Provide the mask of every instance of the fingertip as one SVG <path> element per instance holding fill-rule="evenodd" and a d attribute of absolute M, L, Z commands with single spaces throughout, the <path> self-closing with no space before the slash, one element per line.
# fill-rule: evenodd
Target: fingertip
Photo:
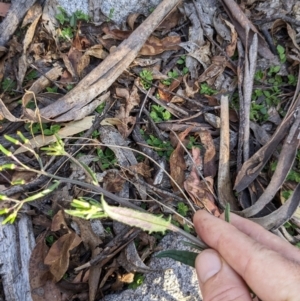
<path fill-rule="evenodd" d="M 202 293 L 204 300 L 241 300 L 246 301 L 251 300 L 250 294 L 245 284 L 241 278 L 221 257 L 218 252 L 212 249 L 208 249 L 203 251 L 198 255 L 196 259 L 195 266 L 199 283 L 200 289 Z"/>
<path fill-rule="evenodd" d="M 195 266 L 200 286 L 201 287 L 206 283 L 208 279 L 209 279 L 219 272 L 221 269 L 222 264 L 221 259 L 219 255 L 215 250 L 211 249 L 208 249 L 203 251 L 198 255 L 196 259 Z"/>

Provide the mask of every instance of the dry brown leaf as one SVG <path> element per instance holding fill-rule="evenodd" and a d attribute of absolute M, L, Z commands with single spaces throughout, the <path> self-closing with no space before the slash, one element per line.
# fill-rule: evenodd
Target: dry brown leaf
<path fill-rule="evenodd" d="M 212 58 L 212 64 L 202 73 L 198 79 L 199 84 L 200 83 L 206 81 L 211 85 L 212 85 L 217 77 L 224 72 L 226 65 L 226 57 L 218 56 L 216 56 Z"/>
<path fill-rule="evenodd" d="M 215 204 L 214 197 L 210 191 L 213 191 L 213 179 L 210 177 L 205 178 L 205 181 L 200 181 L 197 171 L 197 167 L 201 161 L 200 152 L 200 148 L 193 148 L 192 151 L 193 159 L 197 165 L 194 165 L 190 174 L 184 183 L 184 187 L 187 192 L 193 201 L 196 205 L 207 210 L 211 213 L 216 216 L 221 216 L 218 208 Z"/>
<path fill-rule="evenodd" d="M 23 28 L 29 24 L 34 22 L 37 16 L 38 15 L 42 13 L 42 7 L 39 3 L 35 3 L 27 12 L 25 16 L 21 25 L 21 28 Z"/>
<path fill-rule="evenodd" d="M 167 92 L 170 91 L 174 91 L 180 84 L 182 80 L 182 77 L 181 77 L 174 79 L 171 83 L 171 85 L 167 86 L 160 82 L 158 87 L 162 89 L 158 89 L 158 92 L 161 100 L 168 102 L 170 102 L 172 98 L 173 95 Z"/>
<path fill-rule="evenodd" d="M 81 243 L 81 237 L 77 236 L 75 232 L 71 232 L 62 236 L 58 240 L 54 242 L 45 258 L 44 263 L 49 266 L 49 269 L 55 280 L 57 282 L 61 280 L 68 268 L 69 264 L 69 256 L 70 256 L 69 252 Z"/>
<path fill-rule="evenodd" d="M 134 172 L 134 173 L 139 174 L 146 178 L 151 178 L 151 170 L 149 166 L 149 165 L 143 162 L 139 162 L 138 164 L 130 166 L 129 169 Z"/>
<path fill-rule="evenodd" d="M 185 178 L 185 173 L 186 165 L 184 157 L 184 149 L 179 141 L 177 141 L 177 146 L 175 150 L 172 153 L 170 157 L 170 172 L 171 176 L 174 180 L 179 186 L 179 187 L 183 187 L 183 185 Z M 191 130 L 193 128 L 192 127 L 189 127 L 183 132 L 178 135 L 178 138 L 180 139 L 181 143 Z M 179 190 L 177 186 L 173 181 L 171 183 L 174 190 L 174 191 L 178 191 Z"/>
<path fill-rule="evenodd" d="M 120 279 L 121 282 L 126 283 L 132 283 L 134 280 L 135 273 L 125 273 L 127 274 L 123 274 Z"/>
<path fill-rule="evenodd" d="M 287 23 L 284 21 L 280 19 L 274 21 L 272 28 L 272 32 L 273 34 L 278 31 L 284 27 L 286 27 L 288 35 L 289 35 L 290 39 L 291 39 L 294 46 L 296 48 L 299 50 L 300 50 L 300 48 L 296 40 L 296 33 L 294 29 Z"/>
<path fill-rule="evenodd" d="M 186 96 L 190 98 L 194 98 L 195 94 L 199 92 L 199 84 L 198 82 L 194 82 L 193 86 L 192 87 L 187 83 L 187 79 L 188 75 L 186 75 L 183 77 L 183 81 L 185 86 L 185 92 Z"/>
<path fill-rule="evenodd" d="M 162 39 L 152 36 L 151 35 L 143 46 L 139 53 L 141 55 L 156 55 L 168 50 L 176 50 L 180 49 L 179 43 L 180 45 L 181 40 L 179 36 L 169 36 Z"/>
<path fill-rule="evenodd" d="M 52 300 L 62 301 L 61 293 L 60 291 L 52 280 L 52 276 L 50 272 L 48 267 L 44 264 L 44 260 L 49 249 L 45 242 L 45 238 L 48 232 L 45 232 L 37 238 L 36 245 L 33 250 L 30 258 L 29 265 L 30 284 L 31 292 L 31 296 L 33 301 L 54 301 Z"/>
<path fill-rule="evenodd" d="M 35 172 L 27 171 L 20 171 L 16 170 L 15 172 L 14 170 L 12 177 L 11 182 L 23 181 L 25 183 L 31 182 L 32 180 L 36 178 L 36 174 Z"/>
<path fill-rule="evenodd" d="M 122 122 L 119 124 L 117 124 L 117 127 L 120 132 L 124 138 L 128 136 L 131 132 L 132 131 L 135 124 L 136 118 L 130 115 L 131 110 L 136 106 L 138 106 L 140 102 L 140 99 L 138 94 L 138 90 L 136 86 L 133 86 L 132 90 L 130 94 L 128 90 L 123 88 L 117 88 L 116 91 L 116 95 L 120 97 L 125 98 L 126 102 L 125 106 L 121 106 L 119 111 L 116 115 L 115 118 L 119 119 Z"/>
<path fill-rule="evenodd" d="M 225 24 L 230 28 L 231 34 L 231 42 L 230 44 L 226 46 L 226 52 L 229 57 L 232 57 L 234 55 L 236 48 L 237 44 L 237 40 L 238 36 L 236 31 L 233 25 L 228 21 L 224 19 Z"/>
<path fill-rule="evenodd" d="M 63 230 L 69 232 L 70 232 L 66 222 L 65 219 L 63 210 L 59 210 L 55 215 L 52 220 L 51 229 L 51 231 L 55 232 L 58 231 Z"/>
<path fill-rule="evenodd" d="M 176 7 L 165 19 L 158 27 L 157 29 L 160 30 L 169 30 L 178 25 L 179 22 L 182 17 L 181 13 L 180 12 Z"/>
<path fill-rule="evenodd" d="M 210 177 L 214 178 L 217 172 L 216 159 L 216 152 L 213 140 L 211 135 L 209 131 L 201 131 L 199 134 L 201 141 L 201 142 L 204 146 L 205 150 L 204 159 L 204 164 L 203 173 L 204 177 Z"/>
<path fill-rule="evenodd" d="M 17 79 L 18 83 L 18 89 L 21 89 L 22 84 L 26 73 L 28 64 L 27 61 L 27 51 L 29 46 L 32 41 L 35 31 L 37 25 L 42 14 L 41 12 L 37 15 L 36 15 L 34 20 L 27 30 L 26 34 L 23 41 L 23 52 L 20 58 L 19 57 L 18 70 L 18 75 Z"/>
<path fill-rule="evenodd" d="M 74 221 L 79 225 L 80 231 L 80 235 L 83 242 L 88 246 L 92 253 L 91 259 L 95 258 L 102 250 L 99 246 L 103 243 L 101 239 L 93 232 L 90 221 L 78 218 L 74 218 Z M 101 272 L 102 268 L 98 265 L 95 265 L 90 268 L 89 273 L 86 273 L 86 279 L 88 276 L 89 288 L 89 300 L 95 300 L 95 297 L 98 289 Z M 80 283 L 85 281 L 80 279 Z"/>
<path fill-rule="evenodd" d="M 132 13 L 128 16 L 127 21 L 128 26 L 132 29 L 130 30 L 134 30 L 134 24 L 139 16 L 140 16 L 140 13 Z"/>
<path fill-rule="evenodd" d="M 112 170 L 108 171 L 104 177 L 103 182 L 103 188 L 110 192 L 117 193 L 121 191 L 122 191 L 123 188 L 126 181 L 126 179 L 125 178 L 121 176 L 119 171 Z"/>
<path fill-rule="evenodd" d="M 83 55 L 81 51 L 76 49 L 77 48 L 71 47 L 68 54 L 68 58 L 72 65 L 74 70 L 75 70 L 76 74 L 76 77 L 78 74 L 78 66 L 80 63 L 81 59 Z M 74 71 L 73 74 L 69 69 L 68 71 L 73 75 Z"/>
<path fill-rule="evenodd" d="M 54 17 L 58 14 L 58 10 L 59 4 L 56 0 L 46 0 L 45 4 L 44 5 L 43 14 L 41 20 L 43 26 L 50 35 L 54 40 L 56 46 L 59 45 L 59 40 L 58 33 L 56 30 L 59 26 L 57 19 Z"/>
<path fill-rule="evenodd" d="M 253 39 L 253 34 L 256 33 L 258 38 L 258 53 L 263 57 L 270 60 L 274 59 L 274 55 L 270 50 L 267 43 L 259 32 L 253 24 L 239 6 L 236 1 L 232 0 L 221 0 L 225 10 L 235 28 L 238 34 L 244 45 L 248 45 L 248 41 L 246 41 L 246 37 L 245 32 L 246 28 L 250 29 L 249 37 L 249 41 Z"/>
<path fill-rule="evenodd" d="M 132 32 L 133 31 L 125 31 L 117 29 L 109 29 L 108 27 L 104 27 L 102 30 L 106 35 L 101 38 L 106 39 L 110 39 L 121 40 L 121 41 L 128 38 Z"/>
<path fill-rule="evenodd" d="M 77 70 L 74 67 L 69 58 L 67 54 L 63 53 L 62 52 L 61 57 L 63 60 L 65 66 L 68 72 L 72 77 L 72 81 L 76 81 L 78 78 Z"/>

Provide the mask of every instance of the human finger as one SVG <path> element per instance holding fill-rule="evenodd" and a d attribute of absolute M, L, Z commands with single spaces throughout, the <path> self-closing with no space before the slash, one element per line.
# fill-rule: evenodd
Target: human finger
<path fill-rule="evenodd" d="M 238 274 L 223 260 L 221 258 L 217 251 L 212 249 L 208 249 L 203 251 L 198 255 L 196 259 L 195 266 L 199 282 L 200 288 L 204 301 L 207 300 L 211 301 L 224 300 L 228 301 L 237 300 L 250 301 L 252 300 L 248 289 L 244 282 Z"/>
<path fill-rule="evenodd" d="M 218 251 L 221 256 L 245 281 L 258 296 L 265 301 L 287 301 L 298 300 L 300 293 L 299 283 L 300 279 L 300 265 L 289 260 L 274 251 L 267 248 L 236 228 L 236 227 L 213 216 L 203 210 L 196 212 L 194 218 L 194 222 L 196 230 L 199 235 L 209 246 Z"/>
<path fill-rule="evenodd" d="M 247 219 L 241 217 L 233 213 L 230 213 L 230 223 L 242 232 L 246 234 L 262 245 L 280 254 L 286 258 L 300 263 L 300 249 L 293 246 L 279 237 L 272 233 L 271 233 L 258 224 L 254 222 Z M 224 219 L 224 214 L 222 214 L 220 218 Z"/>

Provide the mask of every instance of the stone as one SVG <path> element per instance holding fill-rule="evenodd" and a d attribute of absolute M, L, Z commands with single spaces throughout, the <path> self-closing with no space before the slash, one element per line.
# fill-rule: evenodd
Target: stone
<path fill-rule="evenodd" d="M 169 258 L 158 258 L 152 257 L 150 260 L 149 267 L 157 272 L 146 273 L 144 283 L 135 290 L 131 289 L 125 290 L 118 294 L 112 294 L 104 297 L 102 300 L 107 301 L 182 301 L 201 301 L 202 299 L 198 284 L 197 277 L 195 269 Z M 175 233 L 168 233 L 162 240 L 159 245 L 163 250 L 171 249 L 182 250 L 189 250 L 190 248 L 182 244 L 183 238 Z"/>
<path fill-rule="evenodd" d="M 75 0 L 58 0 L 59 4 L 66 10 L 68 14 L 73 14 L 76 10 L 80 10 L 87 14 L 91 11 L 90 13 L 91 17 L 97 18 L 93 9 L 93 7 L 100 8 L 101 12 L 108 18 L 115 22 L 116 24 L 120 25 L 125 23 L 128 16 L 133 13 L 139 13 L 148 16 L 152 11 L 162 0 L 110 0 L 106 1 L 96 0 Z"/>

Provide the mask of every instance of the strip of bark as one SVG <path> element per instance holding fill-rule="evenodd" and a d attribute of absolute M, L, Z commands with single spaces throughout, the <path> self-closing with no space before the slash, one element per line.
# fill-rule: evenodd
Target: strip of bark
<path fill-rule="evenodd" d="M 218 195 L 219 201 L 223 208 L 225 208 L 227 203 L 229 203 L 232 210 L 237 210 L 237 206 L 236 201 L 233 194 L 231 181 L 230 176 L 230 167 L 229 163 L 230 155 L 230 145 L 229 122 L 229 107 L 228 96 L 221 96 L 221 122 L 220 145 L 219 157 L 218 190 Z"/>

